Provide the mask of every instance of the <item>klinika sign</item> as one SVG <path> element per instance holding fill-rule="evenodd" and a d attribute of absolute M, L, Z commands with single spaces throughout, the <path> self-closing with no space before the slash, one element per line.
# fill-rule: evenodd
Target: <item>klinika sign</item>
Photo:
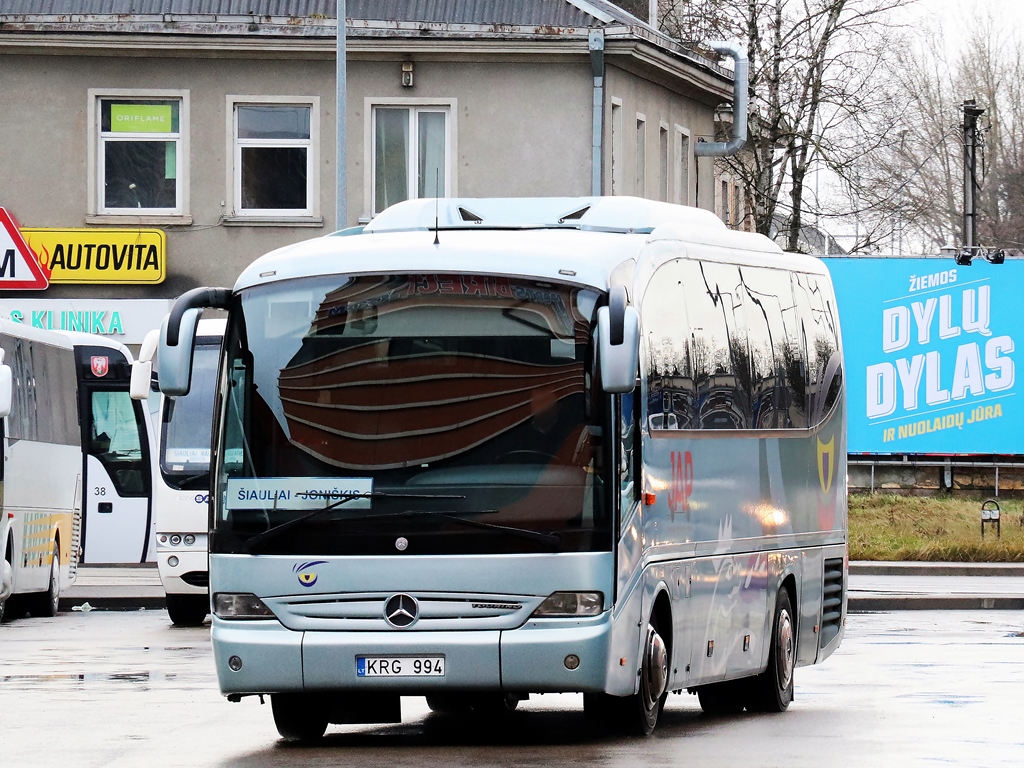
<path fill-rule="evenodd" d="M 128 344 L 141 344 L 147 332 L 158 327 L 174 301 L 169 299 L 6 299 L 0 298 L 0 315 L 10 317 L 12 321 L 42 329 L 62 331 L 79 331 L 115 337 L 119 341 Z"/>

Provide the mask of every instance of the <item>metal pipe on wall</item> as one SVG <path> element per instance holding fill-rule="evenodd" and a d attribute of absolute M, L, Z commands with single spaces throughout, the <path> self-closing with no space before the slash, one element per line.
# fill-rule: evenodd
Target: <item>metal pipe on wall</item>
<path fill-rule="evenodd" d="M 603 194 L 603 154 L 604 78 L 605 74 L 604 55 L 605 42 L 603 29 L 594 29 L 589 32 L 589 47 L 593 76 L 593 118 L 592 141 L 592 196 L 599 196 Z"/>
<path fill-rule="evenodd" d="M 345 0 L 337 0 L 337 32 L 336 69 L 336 209 L 335 230 L 346 228 L 348 222 L 347 199 L 347 95 L 346 4 Z"/>

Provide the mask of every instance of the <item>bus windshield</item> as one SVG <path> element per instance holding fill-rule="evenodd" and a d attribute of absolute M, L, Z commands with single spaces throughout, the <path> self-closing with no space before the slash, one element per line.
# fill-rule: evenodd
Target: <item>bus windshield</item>
<path fill-rule="evenodd" d="M 190 390 L 187 396 L 164 398 L 161 430 L 160 467 L 164 480 L 170 487 L 180 490 L 206 489 L 209 484 L 210 458 L 210 441 L 214 403 L 216 372 L 220 349 L 220 338 L 207 339 L 200 337 L 196 344 Z"/>
<path fill-rule="evenodd" d="M 593 377 L 592 323 L 600 293 L 572 286 L 489 276 L 435 274 L 310 278 L 246 290 L 232 309 L 219 390 L 221 401 L 213 551 L 316 555 L 345 554 L 458 554 L 609 550 L 612 538 L 604 475 L 611 404 Z"/>

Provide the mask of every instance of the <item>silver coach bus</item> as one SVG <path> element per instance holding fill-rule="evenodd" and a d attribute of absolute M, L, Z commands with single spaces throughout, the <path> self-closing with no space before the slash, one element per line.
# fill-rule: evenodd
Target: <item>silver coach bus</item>
<path fill-rule="evenodd" d="M 339 233 L 275 251 L 255 261 L 230 289 L 199 288 L 180 297 L 160 334 L 161 388 L 168 395 L 187 393 L 195 327 L 202 307 L 228 311 L 213 433 L 209 552 L 215 659 L 221 690 L 230 700 L 270 693 L 276 726 L 285 739 L 318 738 L 330 723 L 397 722 L 401 695 L 424 695 L 433 710 L 507 711 L 534 692 L 581 692 L 586 715 L 635 733 L 651 733 L 669 692 L 695 691 L 705 711 L 785 710 L 792 700 L 794 667 L 821 662 L 840 645 L 845 620 L 847 557 L 845 402 L 838 317 L 829 273 L 815 258 L 783 253 L 765 237 L 730 231 L 710 212 L 633 198 L 417 200 L 395 205 L 351 237 Z"/>

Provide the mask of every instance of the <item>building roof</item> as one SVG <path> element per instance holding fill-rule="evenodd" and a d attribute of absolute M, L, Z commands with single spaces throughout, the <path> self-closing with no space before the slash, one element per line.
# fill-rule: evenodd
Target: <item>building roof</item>
<path fill-rule="evenodd" d="M 432 0 L 348 0 L 345 13 L 349 19 L 370 19 L 412 22 L 530 26 L 543 25 L 577 27 L 592 27 L 615 23 L 632 25 L 645 23 L 606 0 Z M 337 0 L 4 0 L 3 15 L 118 16 L 172 15 L 189 16 L 305 17 L 331 19 L 336 18 Z"/>
<path fill-rule="evenodd" d="M 502 39 L 553 40 L 576 38 L 585 41 L 591 29 L 603 30 L 607 39 L 645 43 L 671 57 L 707 72 L 720 82 L 733 80 L 731 71 L 695 52 L 607 0 L 350 0 L 346 1 L 347 34 L 350 39 L 381 37 L 426 40 Z M 304 38 L 308 41 L 336 38 L 336 0 L 4 0 L 0 5 L 0 33 L 6 38 L 23 33 L 74 35 L 118 34 L 226 36 Z"/>

